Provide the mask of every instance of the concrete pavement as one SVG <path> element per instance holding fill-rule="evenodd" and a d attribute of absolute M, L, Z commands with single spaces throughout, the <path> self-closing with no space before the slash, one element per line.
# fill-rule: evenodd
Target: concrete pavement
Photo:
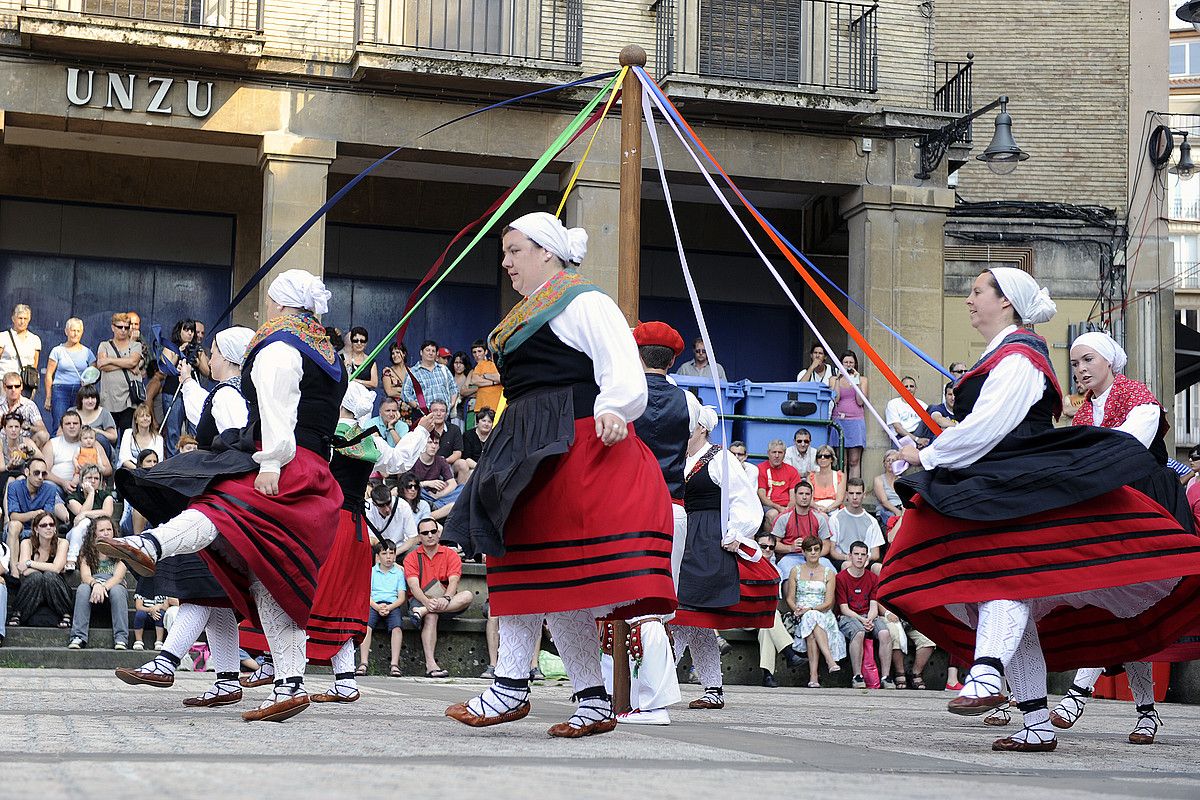
<path fill-rule="evenodd" d="M 431 798 L 625 797 L 702 798 L 719 791 L 754 797 L 902 798 L 973 797 L 978 799 L 1121 797 L 1190 798 L 1200 797 L 1200 706 L 1161 705 L 1165 726 L 1156 745 L 1138 748 L 1124 741 L 1134 719 L 1130 703 L 1094 701 L 1076 730 L 1065 733 L 1055 754 L 993 754 L 989 743 L 1004 731 L 946 714 L 944 692 L 730 688 L 725 711 L 672 710 L 674 724 L 665 728 L 621 727 L 613 734 L 573 741 L 549 739 L 545 728 L 570 715 L 569 688 L 556 685 L 535 687 L 533 713 L 523 721 L 484 730 L 467 729 L 441 715 L 445 707 L 478 691 L 483 681 L 367 678 L 358 704 L 315 707 L 284 725 L 242 723 L 237 714 L 265 695 L 265 688 L 249 691 L 242 705 L 216 710 L 184 710 L 179 701 L 202 690 L 212 675 L 181 674 L 172 689 L 132 688 L 99 671 L 0 669 L 0 797 L 120 797 L 129 793 L 205 797 L 369 797 L 381 791 Z M 319 689 L 329 678 L 313 675 L 309 689 Z M 686 685 L 685 700 L 699 692 Z"/>

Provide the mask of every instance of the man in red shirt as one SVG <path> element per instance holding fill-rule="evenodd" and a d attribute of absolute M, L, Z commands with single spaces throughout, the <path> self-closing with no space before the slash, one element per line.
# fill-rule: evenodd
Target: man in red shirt
<path fill-rule="evenodd" d="M 763 531 L 770 532 L 777 517 L 794 506 L 795 500 L 794 491 L 801 478 L 797 470 L 784 462 L 786 450 L 783 440 L 770 441 L 768 448 L 768 460 L 759 464 L 758 495 L 764 509 Z"/>
<path fill-rule="evenodd" d="M 862 688 L 866 685 L 862 675 L 864 641 L 868 631 L 875 640 L 876 654 L 880 663 L 879 672 L 883 688 L 895 689 L 895 685 L 890 676 L 892 643 L 885 617 L 880 613 L 876 599 L 879 577 L 865 568 L 870 554 L 865 542 L 856 541 L 850 545 L 849 564 L 835 579 L 835 602 L 839 612 L 838 623 L 840 631 L 847 638 L 853 671 L 852 688 Z"/>
<path fill-rule="evenodd" d="M 405 577 L 411 599 L 413 621 L 420 628 L 428 678 L 449 678 L 449 673 L 438 665 L 435 656 L 438 618 L 452 618 L 467 608 L 475 596 L 471 591 L 458 591 L 462 573 L 462 561 L 458 554 L 448 547 L 440 545 L 441 528 L 435 520 L 426 517 L 417 524 L 418 547 L 406 556 L 403 563 Z"/>

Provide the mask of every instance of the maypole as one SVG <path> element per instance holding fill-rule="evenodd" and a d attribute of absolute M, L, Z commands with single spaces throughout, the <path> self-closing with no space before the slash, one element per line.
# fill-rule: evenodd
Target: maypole
<path fill-rule="evenodd" d="M 640 289 L 640 209 L 642 174 L 642 85 L 633 68 L 626 71 L 622 86 L 621 107 L 621 146 L 618 238 L 618 305 L 631 328 L 637 324 Z M 629 630 L 626 622 L 619 620 L 614 623 L 613 662 L 613 712 L 619 714 L 630 711 L 630 674 L 626 640 Z M 624 67 L 644 67 L 647 59 L 646 51 L 640 46 L 631 44 L 623 48 L 619 55 L 619 63 Z"/>

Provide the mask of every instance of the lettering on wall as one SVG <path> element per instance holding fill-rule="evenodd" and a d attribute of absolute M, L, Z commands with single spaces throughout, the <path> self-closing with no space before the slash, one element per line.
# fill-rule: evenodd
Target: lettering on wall
<path fill-rule="evenodd" d="M 188 79 L 181 81 L 171 77 L 151 76 L 140 77 L 136 74 L 109 72 L 97 76 L 96 71 L 67 67 L 66 94 L 69 104 L 76 106 L 90 106 L 131 112 L 137 110 L 148 113 L 168 115 L 175 113 L 176 106 L 180 107 L 180 112 L 196 118 L 205 118 L 211 113 L 213 105 L 213 82 Z"/>

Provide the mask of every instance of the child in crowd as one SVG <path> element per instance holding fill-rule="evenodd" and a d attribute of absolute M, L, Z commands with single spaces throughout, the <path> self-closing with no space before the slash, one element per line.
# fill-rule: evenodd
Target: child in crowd
<path fill-rule="evenodd" d="M 162 650 L 165 636 L 164 616 L 168 608 L 172 605 L 178 605 L 178 600 L 162 596 L 148 597 L 136 592 L 135 597 L 135 614 L 133 635 L 134 639 L 133 650 L 144 650 L 142 638 L 145 630 L 153 628 L 155 635 L 154 650 Z"/>
<path fill-rule="evenodd" d="M 406 600 L 404 571 L 396 567 L 396 544 L 388 539 L 382 539 L 379 545 L 376 565 L 372 568 L 371 581 L 370 609 L 366 634 L 360 649 L 360 664 L 355 674 L 362 676 L 367 674 L 373 629 L 385 621 L 390 635 L 390 676 L 400 677 L 399 659 L 401 651 L 402 637 L 401 623 L 404 618 L 403 607 Z"/>
<path fill-rule="evenodd" d="M 198 443 L 195 437 L 189 434 L 182 434 L 178 441 L 178 452 L 183 453 L 190 452 L 198 449 Z"/>
<path fill-rule="evenodd" d="M 102 474 L 108 465 L 108 461 L 98 446 L 96 430 L 90 426 L 85 425 L 81 428 L 80 437 L 80 447 L 75 457 L 75 468 L 73 480 L 78 485 L 85 467 L 94 466 L 100 469 Z"/>

